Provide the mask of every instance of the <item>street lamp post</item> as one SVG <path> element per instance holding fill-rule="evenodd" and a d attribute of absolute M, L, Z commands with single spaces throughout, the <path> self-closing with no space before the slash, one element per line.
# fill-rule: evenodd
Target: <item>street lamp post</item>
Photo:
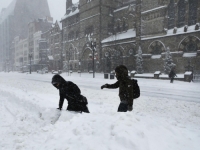
<path fill-rule="evenodd" d="M 79 61 L 79 71 L 81 77 L 81 61 Z"/>
<path fill-rule="evenodd" d="M 31 63 L 32 53 L 29 53 L 30 66 L 30 75 L 31 73 Z"/>
<path fill-rule="evenodd" d="M 92 51 L 93 55 L 92 53 L 93 61 L 93 78 L 95 78 L 95 68 L 94 64 L 95 66 L 94 61 L 94 53 L 96 50 L 96 41 L 95 37 L 94 40 L 92 38 L 90 42 L 91 42 L 91 47 Z"/>
<path fill-rule="evenodd" d="M 68 77 L 70 74 L 70 60 L 71 48 L 69 49 L 68 58 Z"/>

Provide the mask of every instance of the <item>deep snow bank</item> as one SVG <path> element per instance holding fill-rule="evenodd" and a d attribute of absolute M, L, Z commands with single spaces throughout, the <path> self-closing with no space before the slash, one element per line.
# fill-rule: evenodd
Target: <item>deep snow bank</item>
<path fill-rule="evenodd" d="M 34 74 L 28 76 L 23 74 L 13 74 L 6 75 L 0 72 L 0 136 L 0 149 L 5 150 L 23 150 L 32 149 L 37 150 L 41 149 L 56 150 L 116 150 L 153 150 L 157 149 L 162 150 L 175 150 L 179 149 L 184 150 L 198 150 L 200 145 L 199 143 L 200 139 L 200 103 L 173 100 L 173 94 L 170 99 L 166 98 L 142 96 L 134 102 L 134 108 L 133 112 L 121 113 L 116 112 L 119 103 L 119 99 L 117 95 L 117 90 L 100 90 L 99 85 L 105 84 L 105 80 L 99 79 L 92 80 L 87 78 L 66 77 L 80 85 L 82 92 L 88 99 L 89 103 L 90 114 L 70 112 L 63 109 L 61 112 L 56 109 L 58 102 L 58 91 L 50 85 L 51 74 L 42 75 Z M 166 89 L 173 93 L 173 89 L 167 88 L 168 82 L 155 81 L 154 87 L 162 82 L 163 86 L 159 86 L 160 90 Z M 146 88 L 151 84 L 149 80 L 141 80 L 140 83 L 142 89 Z M 189 85 L 181 83 L 181 88 L 178 84 L 174 84 L 175 88 L 181 89 Z M 65 100 L 64 108 L 68 105 Z M 191 84 L 188 88 L 195 88 Z M 183 98 L 186 93 L 182 91 Z M 93 89 L 90 88 L 92 85 Z"/>

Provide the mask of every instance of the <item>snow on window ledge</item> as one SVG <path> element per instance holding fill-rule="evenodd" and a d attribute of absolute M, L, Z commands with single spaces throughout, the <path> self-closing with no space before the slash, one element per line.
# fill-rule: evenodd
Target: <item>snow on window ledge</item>
<path fill-rule="evenodd" d="M 160 59 L 161 57 L 161 55 L 152 55 L 151 58 L 154 59 Z"/>
<path fill-rule="evenodd" d="M 134 74 L 138 73 L 134 70 L 130 72 L 132 73 L 130 74 Z"/>
<path fill-rule="evenodd" d="M 191 71 L 187 71 L 183 74 L 186 75 L 192 75 L 192 72 Z"/>
<path fill-rule="evenodd" d="M 185 53 L 184 52 L 183 57 L 196 57 L 197 55 L 196 51 L 195 53 Z"/>
<path fill-rule="evenodd" d="M 161 71 L 157 71 L 153 74 L 160 75 L 161 73 Z"/>

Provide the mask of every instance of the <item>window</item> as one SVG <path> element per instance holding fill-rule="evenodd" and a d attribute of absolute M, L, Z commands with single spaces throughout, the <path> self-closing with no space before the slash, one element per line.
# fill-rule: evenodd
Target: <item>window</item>
<path fill-rule="evenodd" d="M 87 0 L 87 3 L 91 2 L 93 0 Z"/>
<path fill-rule="evenodd" d="M 71 31 L 68 35 L 68 40 L 74 40 L 74 31 Z"/>
<path fill-rule="evenodd" d="M 182 41 L 180 45 L 179 50 L 189 53 L 190 52 L 196 52 L 200 47 L 199 43 L 200 43 L 199 39 L 193 36 L 188 36 L 190 37 L 187 37 Z"/>
<path fill-rule="evenodd" d="M 128 24 L 126 23 L 126 19 L 124 19 L 123 22 L 122 29 L 123 31 L 127 31 L 128 29 Z"/>
<path fill-rule="evenodd" d="M 64 39 L 66 42 L 67 38 L 67 34 L 64 34 Z"/>
<path fill-rule="evenodd" d="M 165 49 L 163 45 L 160 41 L 155 41 L 150 45 L 149 50 L 149 52 L 153 55 L 161 55 L 161 54 Z"/>
<path fill-rule="evenodd" d="M 76 31 L 76 39 L 80 38 L 79 37 L 79 31 Z"/>
<path fill-rule="evenodd" d="M 90 26 L 86 28 L 85 31 L 85 36 L 87 37 L 93 35 L 94 30 L 93 26 Z"/>
<path fill-rule="evenodd" d="M 170 0 L 170 4 L 168 6 L 168 29 L 170 29 L 174 28 L 175 24 L 174 25 L 175 21 L 175 13 L 174 4 L 174 0 Z"/>
<path fill-rule="evenodd" d="M 186 7 L 185 0 L 180 0 L 178 4 L 178 21 L 177 26 L 180 27 L 184 26 L 185 24 L 185 15 Z"/>
<path fill-rule="evenodd" d="M 79 15 L 76 15 L 76 23 L 79 22 Z"/>
<path fill-rule="evenodd" d="M 197 18 L 197 12 L 198 4 L 198 0 L 189 0 L 189 14 L 188 25 L 192 25 L 196 24 Z"/>
<path fill-rule="evenodd" d="M 113 24 L 111 23 L 110 22 L 107 26 L 107 30 L 108 34 L 113 34 L 114 32 L 113 28 Z"/>

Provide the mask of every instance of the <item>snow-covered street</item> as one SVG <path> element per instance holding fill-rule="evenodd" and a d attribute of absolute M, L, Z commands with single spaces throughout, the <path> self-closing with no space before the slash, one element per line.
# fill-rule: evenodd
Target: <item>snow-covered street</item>
<path fill-rule="evenodd" d="M 87 97 L 89 104 L 88 106 L 91 113 L 79 113 L 66 111 L 67 103 L 66 99 L 62 111 L 57 110 L 59 97 L 58 90 L 51 85 L 51 79 L 54 74 L 39 74 L 35 73 L 29 74 L 25 74 L 13 72 L 8 73 L 0 72 L 0 150 L 199 150 L 200 144 L 200 84 L 176 81 L 172 84 L 167 80 L 143 79 L 137 79 L 141 90 L 141 97 L 135 100 L 132 112 L 122 113 L 118 113 L 117 109 L 120 101 L 118 95 L 118 89 L 105 89 L 101 90 L 100 86 L 106 83 L 113 83 L 117 80 L 103 79 L 103 74 L 96 73 L 96 77 L 92 79 L 92 74 L 82 73 L 81 76 L 77 73 L 73 73 L 70 77 L 65 73 L 61 74 L 62 77 L 75 83 L 79 86 L 83 95 Z"/>

